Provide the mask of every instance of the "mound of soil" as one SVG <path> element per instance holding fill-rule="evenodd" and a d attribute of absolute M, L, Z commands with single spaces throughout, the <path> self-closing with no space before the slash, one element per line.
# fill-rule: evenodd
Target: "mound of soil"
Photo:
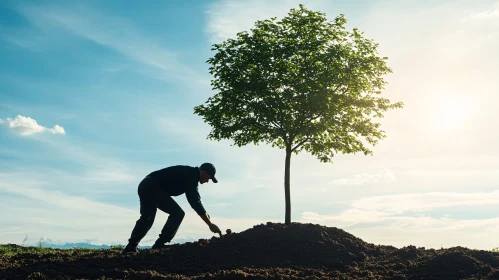
<path fill-rule="evenodd" d="M 174 244 L 163 250 L 154 250 L 146 249 L 134 254 L 123 255 L 119 252 L 103 249 L 85 253 L 76 251 L 72 254 L 61 253 L 40 255 L 34 254 L 20 254 L 13 256 L 0 256 L 0 279 L 248 279 L 454 279 L 499 279 L 499 253 L 495 253 L 458 247 L 438 250 L 421 248 L 410 246 L 399 249 L 391 246 L 380 246 L 368 243 L 338 228 L 309 224 L 294 223 L 288 226 L 277 223 L 268 223 L 255 226 L 243 232 L 182 244 Z"/>

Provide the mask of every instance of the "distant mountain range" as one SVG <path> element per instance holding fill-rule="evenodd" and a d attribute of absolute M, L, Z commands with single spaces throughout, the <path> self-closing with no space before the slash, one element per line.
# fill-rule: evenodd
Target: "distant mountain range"
<path fill-rule="evenodd" d="M 45 240 L 42 240 L 41 243 L 33 244 L 24 244 L 24 246 L 37 246 L 41 245 L 42 247 L 58 249 L 69 249 L 76 248 L 97 249 L 110 249 L 112 245 L 108 245 L 104 244 L 100 245 L 92 244 L 87 242 L 67 243 L 56 243 L 49 239 Z M 185 238 L 183 239 L 175 239 L 173 243 L 176 244 L 182 244 L 188 242 L 193 242 L 198 240 L 192 238 Z M 139 245 L 138 248 L 146 249 L 152 246 L 145 246 Z M 144 243 L 150 243 L 149 241 Z M 124 246 L 125 244 L 121 244 Z"/>
<path fill-rule="evenodd" d="M 107 245 L 97 245 L 83 242 L 75 243 L 54 244 L 52 243 L 42 242 L 41 244 L 43 248 L 44 247 L 60 249 L 84 248 L 89 249 L 110 249 L 111 246 Z"/>

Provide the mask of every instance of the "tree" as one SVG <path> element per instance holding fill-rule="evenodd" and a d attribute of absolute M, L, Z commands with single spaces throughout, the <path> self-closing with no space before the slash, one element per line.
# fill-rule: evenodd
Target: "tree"
<path fill-rule="evenodd" d="M 372 154 L 365 142 L 375 146 L 386 134 L 373 119 L 383 117 L 383 112 L 389 109 L 404 107 L 401 102 L 393 103 L 380 96 L 386 84 L 382 76 L 393 71 L 386 64 L 387 58 L 378 56 L 377 50 L 378 44 L 363 37 L 363 33 L 355 29 L 350 32 L 345 29 L 346 19 L 342 13 L 331 22 L 327 20 L 324 13 L 311 11 L 300 4 L 299 9 L 291 9 L 287 16 L 278 22 L 276 18 L 258 21 L 250 32 L 239 32 L 236 39 L 228 39 L 220 44 L 214 44 L 212 50 L 217 53 L 206 61 L 212 65 L 209 69 L 214 78 L 211 84 L 216 93 L 203 104 L 194 107 L 194 113 L 204 118 L 204 122 L 210 124 L 212 129 L 207 138 L 214 140 L 231 139 L 239 147 L 252 143 L 257 145 L 261 142 L 286 150 L 284 183 L 285 189 L 285 223 L 289 225 L 291 221 L 290 178 L 290 162 L 292 153 L 298 154 L 302 149 L 315 156 L 322 162 L 331 162 L 335 154 L 340 152 L 344 154 L 361 152 L 367 155 Z"/>

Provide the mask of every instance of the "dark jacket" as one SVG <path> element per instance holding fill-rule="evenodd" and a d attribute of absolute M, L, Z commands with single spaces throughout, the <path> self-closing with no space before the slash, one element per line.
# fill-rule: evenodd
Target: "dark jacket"
<path fill-rule="evenodd" d="M 198 167 L 194 167 L 182 165 L 177 165 L 164 168 L 153 172 L 148 175 L 148 177 L 152 177 L 170 196 L 177 196 L 185 193 L 188 201 L 192 208 L 200 215 L 206 214 L 206 212 L 202 204 L 198 189 L 198 185 L 200 178 L 200 172 Z"/>

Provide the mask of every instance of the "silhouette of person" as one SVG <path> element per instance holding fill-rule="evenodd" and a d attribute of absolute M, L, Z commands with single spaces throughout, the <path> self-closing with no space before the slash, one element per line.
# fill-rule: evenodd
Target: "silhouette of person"
<path fill-rule="evenodd" d="M 170 242 L 174 237 L 185 215 L 185 213 L 179 205 L 173 200 L 172 196 L 178 196 L 185 193 L 188 201 L 191 206 L 209 227 L 212 232 L 221 234 L 219 227 L 211 222 L 210 217 L 207 213 L 201 202 L 200 195 L 198 189 L 198 183 L 202 184 L 207 182 L 211 179 L 215 184 L 219 181 L 215 178 L 216 169 L 214 165 L 210 163 L 204 163 L 198 167 L 194 167 L 183 165 L 170 166 L 153 172 L 146 176 L 140 183 L 138 187 L 138 194 L 140 201 L 140 217 L 137 221 L 126 246 L 122 253 L 137 252 L 137 247 L 139 243 L 153 225 L 157 209 L 169 214 L 168 218 L 158 238 L 151 249 L 160 249 L 166 247 L 165 243 Z"/>

